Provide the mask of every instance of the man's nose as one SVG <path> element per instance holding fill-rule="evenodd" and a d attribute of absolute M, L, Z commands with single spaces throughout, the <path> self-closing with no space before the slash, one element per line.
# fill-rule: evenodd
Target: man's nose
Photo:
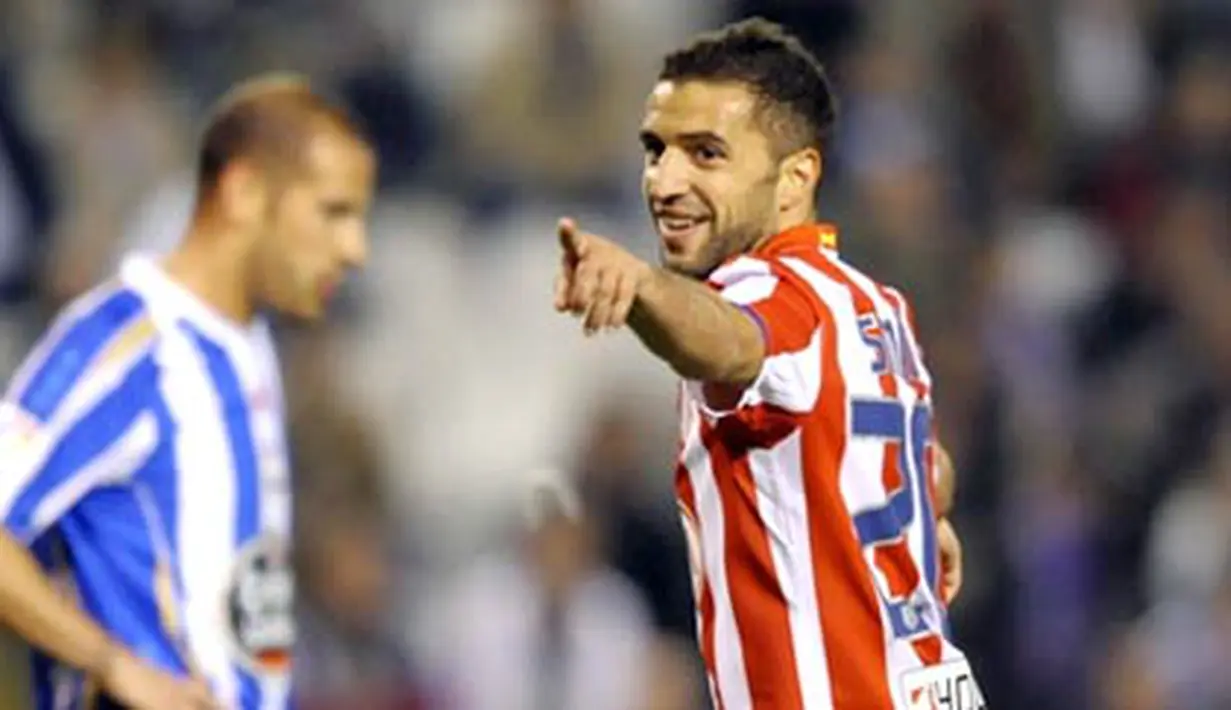
<path fill-rule="evenodd" d="M 690 166 L 686 156 L 681 151 L 668 149 L 660 157 L 657 163 L 647 168 L 646 175 L 647 195 L 656 203 L 668 203 L 688 193 L 690 188 Z"/>
<path fill-rule="evenodd" d="M 354 229 L 348 230 L 342 240 L 342 258 L 347 267 L 356 269 L 365 267 L 368 259 L 368 242 L 366 229 L 363 225 Z"/>

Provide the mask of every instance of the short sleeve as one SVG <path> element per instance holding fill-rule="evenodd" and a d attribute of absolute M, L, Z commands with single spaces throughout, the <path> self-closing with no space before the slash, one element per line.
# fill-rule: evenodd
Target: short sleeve
<path fill-rule="evenodd" d="M 720 392 L 716 386 L 689 382 L 690 391 L 712 415 L 722 415 L 742 408 L 764 404 L 795 414 L 804 414 L 812 410 L 819 395 L 821 376 L 821 344 L 823 318 L 819 301 L 797 275 L 777 262 L 747 257 L 742 257 L 715 271 L 710 280 L 711 285 L 720 291 L 724 299 L 738 307 L 758 325 L 764 337 L 766 356 L 756 380 L 741 392 Z"/>
<path fill-rule="evenodd" d="M 152 454 L 159 437 L 158 422 L 149 405 L 151 393 L 156 390 L 156 366 L 149 348 L 139 346 L 119 352 L 113 350 L 100 358 L 83 358 L 81 348 L 52 343 L 35 350 L 34 360 L 0 402 L 0 520 L 8 532 L 27 544 L 34 541 L 94 489 L 128 479 Z"/>

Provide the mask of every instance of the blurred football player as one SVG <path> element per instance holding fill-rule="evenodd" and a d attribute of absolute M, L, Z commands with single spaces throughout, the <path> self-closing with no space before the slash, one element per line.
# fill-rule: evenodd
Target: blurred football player
<path fill-rule="evenodd" d="M 367 217 L 377 163 L 373 151 L 344 113 L 295 77 L 268 76 L 245 82 L 219 103 L 205 131 L 199 157 L 197 202 L 191 223 L 179 246 L 163 259 L 131 254 L 115 276 L 66 307 L 15 375 L 0 406 L 0 620 L 33 645 L 37 708 L 129 707 L 145 710 L 286 707 L 289 702 L 292 586 L 286 552 L 292 508 L 277 357 L 265 313 L 274 311 L 309 320 L 320 318 L 347 271 L 364 264 Z"/>

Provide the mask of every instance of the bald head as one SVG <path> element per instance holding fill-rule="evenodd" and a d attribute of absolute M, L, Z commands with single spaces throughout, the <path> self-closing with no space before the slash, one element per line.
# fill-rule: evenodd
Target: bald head
<path fill-rule="evenodd" d="M 212 196 L 223 174 L 230 165 L 241 161 L 273 178 L 293 174 L 302 164 L 311 141 L 322 133 L 333 132 L 366 144 L 361 133 L 343 109 L 314 92 L 306 79 L 296 75 L 277 74 L 258 77 L 238 85 L 216 104 L 201 143 L 197 180 L 200 199 L 205 202 Z"/>

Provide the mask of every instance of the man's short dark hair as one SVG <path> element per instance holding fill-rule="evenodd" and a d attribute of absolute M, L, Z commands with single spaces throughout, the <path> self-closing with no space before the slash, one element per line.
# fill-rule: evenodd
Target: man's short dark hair
<path fill-rule="evenodd" d="M 692 80 L 740 82 L 750 87 L 761 102 L 766 117 L 776 123 L 772 134 L 780 138 L 777 146 L 784 154 L 810 146 L 823 151 L 836 118 L 836 101 L 824 69 L 819 61 L 800 41 L 781 26 L 761 18 L 752 18 L 731 24 L 715 32 L 701 35 L 689 45 L 666 56 L 659 77 L 659 81 L 685 81 Z"/>
<path fill-rule="evenodd" d="M 363 134 L 345 110 L 314 91 L 306 79 L 297 75 L 269 74 L 245 81 L 234 88 L 216 104 L 202 138 L 197 169 L 198 190 L 203 198 L 213 192 L 224 169 L 235 160 L 247 158 L 266 171 L 281 172 L 298 168 L 307 144 L 316 131 L 327 129 L 337 130 L 363 141 Z"/>

